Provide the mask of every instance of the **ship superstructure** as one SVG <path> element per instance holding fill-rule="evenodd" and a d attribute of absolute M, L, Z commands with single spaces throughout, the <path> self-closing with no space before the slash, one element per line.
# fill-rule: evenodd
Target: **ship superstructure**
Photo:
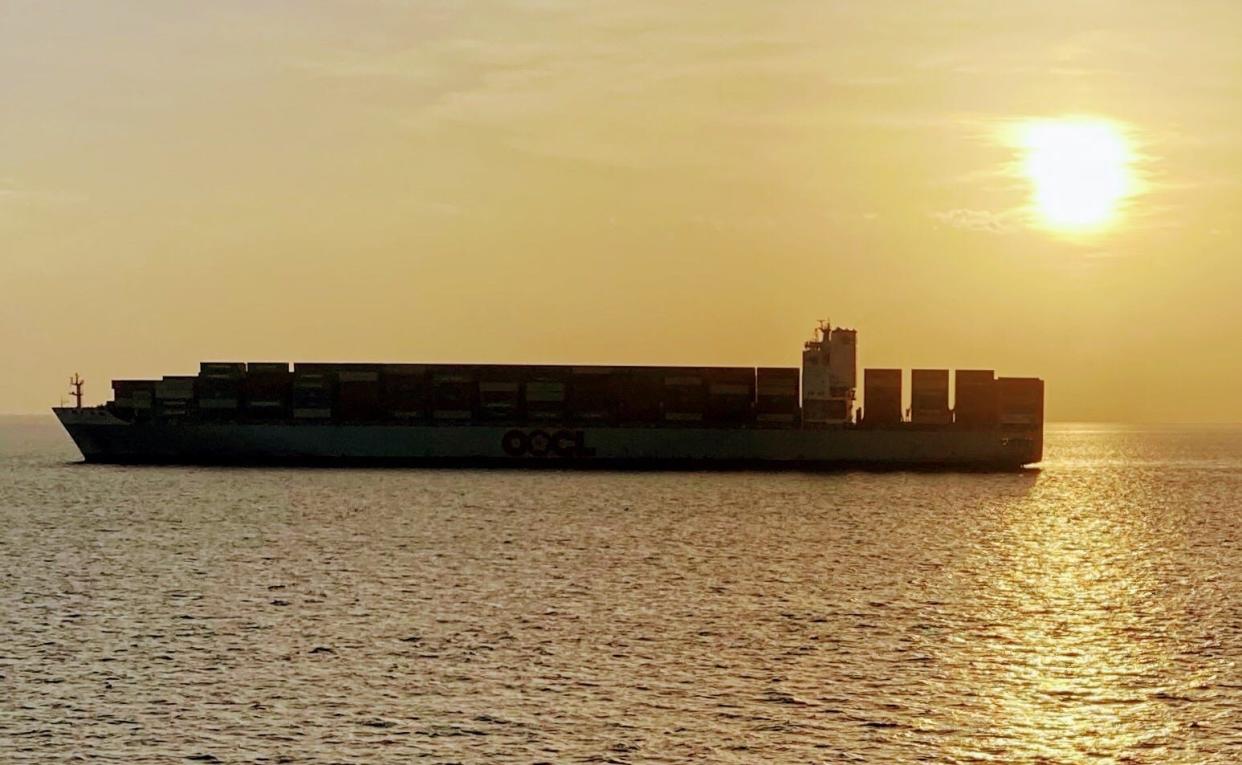
<path fill-rule="evenodd" d="M 865 369 L 861 405 L 857 398 L 857 332 L 822 322 L 804 347 L 801 368 L 440 364 L 203 362 L 197 375 L 167 376 L 159 380 L 114 380 L 112 401 L 97 407 L 61 407 L 54 410 L 88 461 L 130 463 L 532 465 L 635 467 L 789 467 L 888 466 L 1012 468 L 1038 462 L 1042 455 L 1043 380 L 997 377 L 989 370 L 958 370 L 950 408 L 950 370 L 912 370 L 909 408 L 904 406 L 902 369 Z"/>
<path fill-rule="evenodd" d="M 855 413 L 857 332 L 853 329 L 833 328 L 825 321 L 817 326 L 812 339 L 805 343 L 802 358 L 802 423 L 809 425 L 839 425 L 851 421 Z"/>

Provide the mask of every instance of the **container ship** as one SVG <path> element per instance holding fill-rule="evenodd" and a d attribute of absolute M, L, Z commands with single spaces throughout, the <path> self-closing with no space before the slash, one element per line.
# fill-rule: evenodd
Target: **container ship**
<path fill-rule="evenodd" d="M 836 468 L 1019 469 L 1042 459 L 1044 385 L 1039 378 L 999 377 L 991 370 L 956 370 L 951 405 L 949 369 L 913 369 L 908 408 L 904 405 L 902 369 L 864 369 L 861 402 L 857 395 L 857 332 L 821 322 L 803 349 L 801 367 L 719 367 L 438 364 L 203 362 L 197 375 L 112 381 L 113 399 L 99 406 L 82 406 L 81 383 L 75 376 L 77 405 L 53 409 L 87 462 L 131 464 L 538 466 L 660 469 L 761 468 Z"/>

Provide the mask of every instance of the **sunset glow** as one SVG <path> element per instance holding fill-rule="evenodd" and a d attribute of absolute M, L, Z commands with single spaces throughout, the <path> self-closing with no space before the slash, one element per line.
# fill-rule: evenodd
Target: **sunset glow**
<path fill-rule="evenodd" d="M 1242 421 L 1242 353 L 1237 304 L 1242 102 L 1232 97 L 1242 65 L 1242 3 L 1116 5 L 1074 2 L 848 3 L 482 2 L 157 3 L 120 0 L 102 4 L 6 3 L 0 14 L 0 239 L 1 413 L 45 414 L 80 371 L 88 405 L 110 397 L 109 380 L 196 370 L 201 359 L 456 363 L 790 365 L 815 317 L 842 318 L 864 332 L 860 366 L 996 368 L 1047 379 L 1050 420 Z M 1174 350 L 1179 363 L 1151 364 L 1152 347 Z"/>

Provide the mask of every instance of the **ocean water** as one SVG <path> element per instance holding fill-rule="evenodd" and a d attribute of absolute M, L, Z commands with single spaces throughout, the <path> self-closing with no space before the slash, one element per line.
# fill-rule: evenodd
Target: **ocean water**
<path fill-rule="evenodd" d="M 465 763 L 838 762 L 1222 763 L 1242 761 L 1242 428 L 1051 427 L 1043 469 L 1017 474 L 602 473 L 85 467 L 53 421 L 0 419 L 0 760 L 8 764 L 72 761 L 294 763 L 459 762 Z"/>

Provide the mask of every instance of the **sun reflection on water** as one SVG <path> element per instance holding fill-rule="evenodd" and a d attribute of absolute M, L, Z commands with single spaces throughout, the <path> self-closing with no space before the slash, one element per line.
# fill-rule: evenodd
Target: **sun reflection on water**
<path fill-rule="evenodd" d="M 1011 506 L 995 550 L 981 550 L 976 634 L 966 635 L 957 647 L 974 653 L 963 687 L 975 686 L 991 708 L 985 729 L 963 737 L 951 748 L 964 758 L 992 758 L 1019 750 L 1052 762 L 1110 761 L 1122 752 L 1157 752 L 1174 738 L 1180 723 L 1166 707 L 1194 677 L 1183 677 L 1179 687 L 1168 687 L 1169 678 L 1178 677 L 1169 625 L 1179 625 L 1181 617 L 1170 604 L 1151 548 L 1168 541 L 1153 539 L 1141 516 L 1127 513 L 1127 487 L 1119 479 L 1104 487 L 1098 474 L 1089 482 L 1039 480 L 1028 498 Z"/>

